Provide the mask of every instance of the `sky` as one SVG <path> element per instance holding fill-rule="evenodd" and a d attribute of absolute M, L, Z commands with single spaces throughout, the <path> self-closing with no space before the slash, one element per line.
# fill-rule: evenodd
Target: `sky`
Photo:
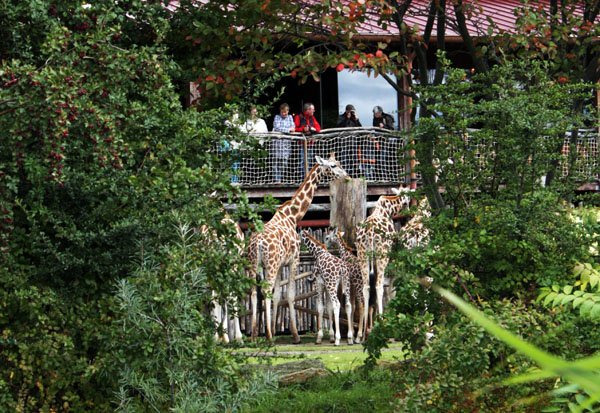
<path fill-rule="evenodd" d="M 376 79 L 372 73 L 370 77 L 365 72 L 351 72 L 346 69 L 338 73 L 338 101 L 339 103 L 338 114 L 344 113 L 346 104 L 353 104 L 355 108 L 360 121 L 363 126 L 372 126 L 373 113 L 372 108 L 377 105 L 382 106 L 384 112 L 390 114 L 395 118 L 396 128 L 398 124 L 397 103 L 397 93 L 387 82 L 383 77 L 379 76 Z"/>

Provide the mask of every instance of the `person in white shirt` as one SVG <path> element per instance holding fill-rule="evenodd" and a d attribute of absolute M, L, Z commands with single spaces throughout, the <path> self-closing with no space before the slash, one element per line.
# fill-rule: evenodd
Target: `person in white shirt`
<path fill-rule="evenodd" d="M 242 130 L 248 133 L 267 133 L 268 129 L 266 124 L 264 120 L 258 117 L 258 110 L 255 106 L 250 109 L 250 115 L 248 119 L 242 127 Z"/>

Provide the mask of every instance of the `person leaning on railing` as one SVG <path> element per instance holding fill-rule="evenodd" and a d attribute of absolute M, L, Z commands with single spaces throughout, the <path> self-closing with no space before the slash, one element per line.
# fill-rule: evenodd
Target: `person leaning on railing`
<path fill-rule="evenodd" d="M 290 154 L 291 146 L 291 141 L 288 139 L 284 139 L 274 138 L 271 143 L 271 153 L 274 159 L 273 164 L 273 177 L 276 184 L 281 184 L 283 179 L 285 170 L 287 166 Z M 293 119 L 289 114 L 289 105 L 286 103 L 282 103 L 279 108 L 281 113 L 275 115 L 273 125 L 273 131 L 276 132 L 286 133 L 295 132 L 296 127 Z"/>
<path fill-rule="evenodd" d="M 302 133 L 305 135 L 311 135 L 320 132 L 321 127 L 314 116 L 315 109 L 314 104 L 308 102 L 303 105 L 303 112 L 295 116 L 294 120 L 295 126 L 295 131 Z M 307 156 L 308 170 L 311 170 L 313 159 L 313 150 L 314 140 L 310 139 L 307 142 Z M 300 149 L 300 166 L 301 172 L 300 176 L 304 179 L 305 165 L 304 155 L 304 150 Z M 299 144 L 303 144 L 302 140 Z"/>
<path fill-rule="evenodd" d="M 355 107 L 351 104 L 347 104 L 345 110 L 346 111 L 339 116 L 337 122 L 337 127 L 360 127 L 362 126 L 357 116 L 356 117 L 356 112 Z"/>

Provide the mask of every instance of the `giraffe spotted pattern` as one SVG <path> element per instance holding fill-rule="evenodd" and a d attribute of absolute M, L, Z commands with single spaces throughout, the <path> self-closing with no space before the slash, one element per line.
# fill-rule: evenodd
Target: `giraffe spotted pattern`
<path fill-rule="evenodd" d="M 300 240 L 296 227 L 299 221 L 303 218 L 311 203 L 318 183 L 324 178 L 336 179 L 348 177 L 346 173 L 342 168 L 332 153 L 330 158 L 326 160 L 315 156 L 316 163 L 292 198 L 281 206 L 275 213 L 272 219 L 264 225 L 263 232 L 252 233 L 248 247 L 249 275 L 256 280 L 260 267 L 264 268 L 266 285 L 265 294 L 265 320 L 267 339 L 271 340 L 275 332 L 275 321 L 281 294 L 280 285 L 282 268 L 289 265 L 289 280 L 287 290 L 287 297 L 290 320 L 290 331 L 294 338 L 294 342 L 299 343 L 300 339 L 297 332 L 294 303 L 295 295 L 295 279 L 299 262 Z M 256 287 L 251 293 L 252 309 L 252 338 L 258 336 L 257 319 L 257 304 Z M 271 293 L 273 298 L 273 309 L 271 313 Z"/>
<path fill-rule="evenodd" d="M 323 313 L 324 309 L 323 300 L 323 294 L 326 293 L 329 302 L 333 310 L 333 314 L 335 323 L 335 345 L 339 347 L 341 337 L 339 321 L 340 303 L 338 296 L 338 289 L 340 286 L 345 298 L 346 313 L 349 321 L 352 320 L 352 308 L 350 300 L 351 291 L 348 267 L 342 259 L 331 254 L 326 247 L 305 231 L 301 231 L 301 237 L 308 250 L 315 259 L 314 267 L 313 271 L 317 278 L 317 305 L 318 315 L 317 328 L 318 332 L 317 337 L 317 344 L 321 343 L 323 335 L 322 327 L 323 323 Z M 353 329 L 349 327 L 347 340 L 349 344 L 353 344 Z"/>

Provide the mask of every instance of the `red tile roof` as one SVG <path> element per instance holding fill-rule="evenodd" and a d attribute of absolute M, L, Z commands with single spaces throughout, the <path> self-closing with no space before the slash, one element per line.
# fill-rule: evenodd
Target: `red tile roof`
<path fill-rule="evenodd" d="M 466 23 L 470 33 L 474 34 L 486 34 L 489 26 L 488 17 L 496 24 L 499 29 L 507 31 L 514 31 L 516 19 L 514 11 L 524 5 L 518 0 L 465 0 L 464 3 L 472 5 L 475 9 L 472 17 L 467 19 Z M 411 27 L 418 25 L 420 34 L 424 31 L 427 21 L 430 0 L 413 0 L 404 21 Z M 361 35 L 365 36 L 374 35 L 380 35 L 389 36 L 397 33 L 397 29 L 394 25 L 383 31 L 377 23 L 379 15 L 377 10 L 373 10 L 361 27 Z M 531 0 L 531 7 L 536 7 L 541 4 L 544 9 L 549 10 L 551 0 Z M 458 32 L 452 27 L 452 23 L 449 20 L 446 24 L 446 37 L 460 36 Z M 447 14 L 451 19 L 455 16 L 451 0 L 447 0 L 446 4 Z M 433 25 L 432 36 L 436 35 L 436 24 Z M 579 5 L 579 14 L 582 14 L 582 7 Z"/>
<path fill-rule="evenodd" d="M 470 33 L 474 35 L 487 33 L 489 25 L 488 16 L 501 30 L 512 31 L 515 27 L 516 18 L 514 10 L 523 6 L 520 0 L 463 0 L 464 4 L 474 6 L 474 12 L 472 17 L 467 19 L 466 23 Z M 385 31 L 377 24 L 379 17 L 379 10 L 371 10 L 367 15 L 366 19 L 361 25 L 359 34 L 364 37 L 377 36 L 393 36 L 399 32 L 394 24 L 389 25 Z M 405 17 L 405 22 L 412 27 L 417 26 L 422 34 L 426 24 L 430 0 L 412 0 L 411 7 Z M 454 0 L 447 0 L 446 8 L 450 17 L 446 25 L 446 34 L 447 38 L 459 37 L 458 33 L 452 26 L 452 20 L 454 13 L 452 4 Z M 550 6 L 550 0 L 531 0 L 531 7 L 537 7 L 540 3 L 547 11 Z M 171 0 L 167 8 L 172 11 L 179 7 L 179 1 Z M 435 37 L 436 29 L 435 23 L 432 32 L 432 37 Z M 578 12 L 582 15 L 582 7 L 580 3 Z M 196 0 L 201 4 L 210 0 Z M 305 0 L 307 4 L 317 0 Z M 341 0 L 342 4 L 351 0 Z"/>

